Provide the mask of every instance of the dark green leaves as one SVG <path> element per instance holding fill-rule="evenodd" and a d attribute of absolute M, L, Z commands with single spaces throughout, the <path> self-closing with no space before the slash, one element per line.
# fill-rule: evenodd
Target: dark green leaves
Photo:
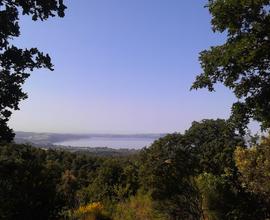
<path fill-rule="evenodd" d="M 12 110 L 19 110 L 19 102 L 22 100 L 27 98 L 27 94 L 22 91 L 22 86 L 33 70 L 40 68 L 46 68 L 53 71 L 53 67 L 49 55 L 41 52 L 36 48 L 26 49 L 21 49 L 9 44 L 14 37 L 20 37 L 19 16 L 19 12 L 22 11 L 22 14 L 31 15 L 33 20 L 45 20 L 56 15 L 63 17 L 66 8 L 62 0 L 20 0 L 16 1 L 12 0 L 0 0 L 0 141 L 12 141 L 14 135 L 11 129 L 8 128 L 7 123 L 11 115 Z"/>
<path fill-rule="evenodd" d="M 208 6 L 209 10 L 212 15 L 212 23 L 214 31 L 227 32 L 227 41 L 221 46 L 212 47 L 208 50 L 201 52 L 200 56 L 200 60 L 203 72 L 196 79 L 191 89 L 208 88 L 209 91 L 214 91 L 214 84 L 221 83 L 233 91 L 239 101 L 233 105 L 231 120 L 243 131 L 251 118 L 261 122 L 262 128 L 270 128 L 270 59 L 270 18 L 269 11 L 270 1 L 256 0 L 258 1 L 242 0 L 211 0 Z"/>

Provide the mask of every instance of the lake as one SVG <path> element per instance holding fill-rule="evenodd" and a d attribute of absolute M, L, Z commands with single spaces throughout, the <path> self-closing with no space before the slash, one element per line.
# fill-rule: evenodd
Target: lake
<path fill-rule="evenodd" d="M 123 148 L 127 148 L 140 149 L 153 143 L 153 141 L 157 138 L 149 137 L 93 137 L 89 138 L 86 138 L 70 140 L 54 143 L 56 145 L 68 146 L 75 147 L 105 147 L 119 149 Z"/>

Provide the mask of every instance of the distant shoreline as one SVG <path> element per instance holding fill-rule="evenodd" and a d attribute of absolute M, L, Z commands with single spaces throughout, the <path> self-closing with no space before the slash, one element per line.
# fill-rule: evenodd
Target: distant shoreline
<path fill-rule="evenodd" d="M 123 149 L 139 149 L 149 145 L 154 141 L 167 134 L 98 134 L 94 133 L 88 134 L 67 134 L 47 133 L 25 132 L 16 132 L 15 141 L 17 143 L 28 143 L 36 146 L 45 147 L 49 147 L 49 146 L 57 148 L 59 146 L 67 148 L 100 148 Z"/>

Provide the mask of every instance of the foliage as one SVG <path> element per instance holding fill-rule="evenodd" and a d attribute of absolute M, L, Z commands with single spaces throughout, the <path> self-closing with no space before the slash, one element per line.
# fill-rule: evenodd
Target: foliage
<path fill-rule="evenodd" d="M 105 202 L 107 201 L 116 202 L 124 199 L 130 196 L 135 194 L 138 188 L 138 182 L 137 171 L 133 164 L 128 161 L 124 161 L 116 159 L 107 159 L 97 171 L 97 175 L 93 181 L 86 187 L 80 191 L 80 199 L 82 203 L 94 202 L 99 201 Z"/>
<path fill-rule="evenodd" d="M 234 169 L 235 165 L 234 164 L 233 155 L 236 145 L 243 146 L 244 144 L 243 137 L 242 137 L 236 133 L 235 129 L 229 122 L 222 119 L 218 119 L 216 120 L 203 120 L 199 122 L 193 122 L 191 127 L 186 131 L 184 135 L 187 143 L 192 147 L 192 149 L 196 155 L 198 162 L 197 166 L 199 172 L 206 172 L 221 175 L 219 174 L 223 174 L 226 169 Z"/>
<path fill-rule="evenodd" d="M 262 128 L 269 128 L 270 126 L 270 67 L 269 57 L 270 45 L 269 41 L 270 25 L 269 0 L 257 0 L 253 1 L 247 0 L 209 0 L 207 6 L 212 16 L 212 22 L 213 30 L 219 32 L 225 32 L 227 35 L 227 41 L 222 45 L 212 47 L 208 50 L 201 51 L 200 58 L 203 73 L 197 77 L 192 87 L 193 89 L 206 88 L 210 91 L 214 91 L 214 84 L 220 82 L 233 91 L 238 100 L 232 107 L 231 121 L 239 127 L 242 132 L 251 118 L 261 122 Z"/>
<path fill-rule="evenodd" d="M 230 204 L 225 200 L 224 199 L 225 196 L 230 197 L 232 196 L 228 194 L 229 191 L 225 185 L 225 182 L 223 178 L 215 176 L 212 174 L 204 173 L 200 175 L 199 175 L 196 181 L 197 184 L 199 189 L 202 196 L 202 206 L 203 214 L 204 218 L 211 220 L 225 219 L 226 213 L 228 211 Z"/>
<path fill-rule="evenodd" d="M 72 212 L 72 214 L 71 218 L 73 219 L 90 220 L 110 220 L 110 218 L 105 215 L 103 209 L 104 209 L 103 205 L 99 202 L 93 202 L 95 203 L 91 203 L 84 206 L 81 206 L 77 209 Z"/>
<path fill-rule="evenodd" d="M 60 183 L 58 187 L 58 191 L 61 192 L 63 198 L 67 204 L 67 208 L 71 208 L 75 207 L 78 203 L 76 196 L 76 191 L 77 193 L 78 187 L 77 179 L 74 175 L 73 172 L 69 170 L 65 170 L 61 177 Z"/>
<path fill-rule="evenodd" d="M 78 190 L 82 187 L 86 187 L 92 176 L 96 171 L 97 167 L 101 166 L 102 160 L 97 158 L 88 157 L 61 151 L 49 150 L 44 150 L 24 145 L 6 144 L 0 144 L 0 195 L 1 199 L 0 204 L 0 219 L 58 219 L 67 209 L 72 209 L 79 205 L 77 196 Z"/>
<path fill-rule="evenodd" d="M 172 219 L 199 219 L 200 211 L 198 208 L 198 197 L 197 190 L 193 183 L 194 165 L 194 159 L 189 147 L 185 145 L 185 141 L 183 136 L 179 134 L 171 134 L 173 135 L 168 135 L 154 142 L 152 146 L 142 151 L 141 160 L 142 167 L 140 173 L 141 178 L 141 183 L 144 189 L 151 192 L 151 195 L 156 204 L 156 208 L 166 214 Z"/>
<path fill-rule="evenodd" d="M 12 110 L 18 110 L 20 101 L 27 98 L 27 94 L 22 91 L 22 85 L 29 76 L 29 73 L 38 68 L 45 68 L 53 70 L 53 67 L 49 55 L 41 52 L 36 48 L 26 49 L 21 49 L 11 44 L 12 38 L 20 36 L 19 17 L 20 11 L 24 15 L 28 15 L 32 16 L 32 20 L 45 20 L 56 15 L 63 17 L 64 15 L 65 5 L 63 4 L 63 0 L 48 0 L 44 1 L 34 0 L 23 1 L 5 0 L 0 0 L 0 89 L 0 141 L 5 141 L 9 142 L 13 140 L 14 134 L 12 130 L 8 127 L 7 123 L 12 113 Z"/>
<path fill-rule="evenodd" d="M 45 161 L 46 154 L 43 151 L 25 146 L 6 145 L 0 147 L 0 195 L 1 199 L 0 204 L 0 219 L 53 219 L 58 216 L 61 207 L 65 204 L 57 190 L 56 186 L 58 181 L 58 177 L 54 175 L 59 172 L 59 167 L 55 164 L 51 164 L 48 167 Z"/>
<path fill-rule="evenodd" d="M 203 73 L 198 76 L 192 87 L 194 89 L 207 87 L 212 92 L 215 84 L 220 82 L 232 90 L 238 99 L 232 108 L 232 115 L 229 121 L 219 119 L 196 122 L 183 134 L 170 134 L 156 141 L 148 148 L 144 148 L 137 157 L 112 157 L 97 158 L 85 154 L 36 148 L 25 145 L 2 144 L 13 140 L 14 134 L 7 124 L 13 110 L 18 110 L 20 101 L 28 97 L 21 87 L 33 70 L 39 68 L 54 69 L 49 55 L 40 52 L 37 48 L 25 49 L 18 48 L 11 43 L 13 38 L 20 36 L 19 13 L 31 16 L 33 21 L 44 20 L 56 16 L 64 17 L 65 7 L 62 0 L 30 0 L 26 1 L 0 0 L 0 144 L 0 215 L 0 219 L 63 219 L 110 220 L 112 215 L 115 219 L 128 220 L 176 220 L 217 219 L 261 220 L 270 218 L 270 136 L 263 138 L 261 144 L 256 144 L 256 137 L 250 140 L 255 143 L 252 148 L 245 148 L 245 141 L 241 134 L 251 118 L 260 121 L 263 128 L 270 128 L 270 58 L 269 54 L 270 48 L 270 4 L 269 0 L 209 0 L 208 7 L 212 16 L 213 31 L 227 32 L 227 40 L 224 45 L 213 47 L 201 53 L 200 57 Z M 240 134 L 236 131 L 240 129 Z"/>
<path fill-rule="evenodd" d="M 124 220 L 163 220 L 167 219 L 155 210 L 153 201 L 148 193 L 144 193 L 140 192 L 134 196 L 130 197 L 127 201 L 121 202 L 118 204 L 114 215 L 114 219 L 117 220 L 119 219 Z"/>
<path fill-rule="evenodd" d="M 262 195 L 269 198 L 270 196 L 270 136 L 263 138 L 261 142 L 258 146 L 254 146 L 248 149 L 245 149 L 238 147 L 235 152 L 235 158 L 236 164 L 238 169 L 241 174 L 240 178 L 243 185 L 245 187 L 252 192 Z"/>
<path fill-rule="evenodd" d="M 218 176 L 208 173 L 201 173 L 196 179 L 196 183 L 199 189 L 201 196 L 201 202 L 203 213 L 203 217 L 210 220 L 227 219 L 251 220 L 256 219 L 265 219 L 265 214 L 264 205 L 260 198 L 255 195 L 249 193 L 244 190 L 241 186 L 239 182 L 235 181 L 233 176 L 229 173 Z"/>
<path fill-rule="evenodd" d="M 114 157 L 93 157 L 86 154 L 47 149 L 45 150 L 24 145 L 8 144 L 0 144 L 0 219 L 59 219 L 63 218 L 98 219 L 113 217 L 117 219 L 168 219 L 173 220 L 200 219 L 204 217 L 211 219 L 241 219 L 245 220 L 264 219 L 269 216 L 269 203 L 264 194 L 251 190 L 245 183 L 245 172 L 239 167 L 240 175 L 234 165 L 231 150 L 236 148 L 232 144 L 243 141 L 238 136 L 234 138 L 234 132 L 228 129 L 226 121 L 218 120 L 205 120 L 201 122 L 194 122 L 191 128 L 183 134 L 171 134 L 157 140 L 149 147 L 142 150 L 138 156 Z M 263 158 L 268 159 L 269 140 L 265 138 L 257 148 Z M 262 175 L 258 176 L 263 186 L 267 186 L 267 179 L 260 179 L 266 176 L 262 169 L 268 166 L 248 167 L 254 173 L 259 168 Z M 102 203 L 102 209 L 99 213 L 91 211 L 95 205 Z M 79 213 L 89 213 L 84 215 L 79 216 Z M 241 151 L 249 151 L 243 148 Z"/>

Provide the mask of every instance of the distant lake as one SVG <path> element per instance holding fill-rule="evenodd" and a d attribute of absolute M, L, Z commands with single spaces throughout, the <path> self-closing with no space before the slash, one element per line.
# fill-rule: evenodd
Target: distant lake
<path fill-rule="evenodd" d="M 128 148 L 139 149 L 148 146 L 154 142 L 155 138 L 145 137 L 90 137 L 92 138 L 87 138 L 77 139 L 60 142 L 54 143 L 56 145 L 68 146 L 77 147 L 105 147 L 118 149 L 123 148 Z"/>

